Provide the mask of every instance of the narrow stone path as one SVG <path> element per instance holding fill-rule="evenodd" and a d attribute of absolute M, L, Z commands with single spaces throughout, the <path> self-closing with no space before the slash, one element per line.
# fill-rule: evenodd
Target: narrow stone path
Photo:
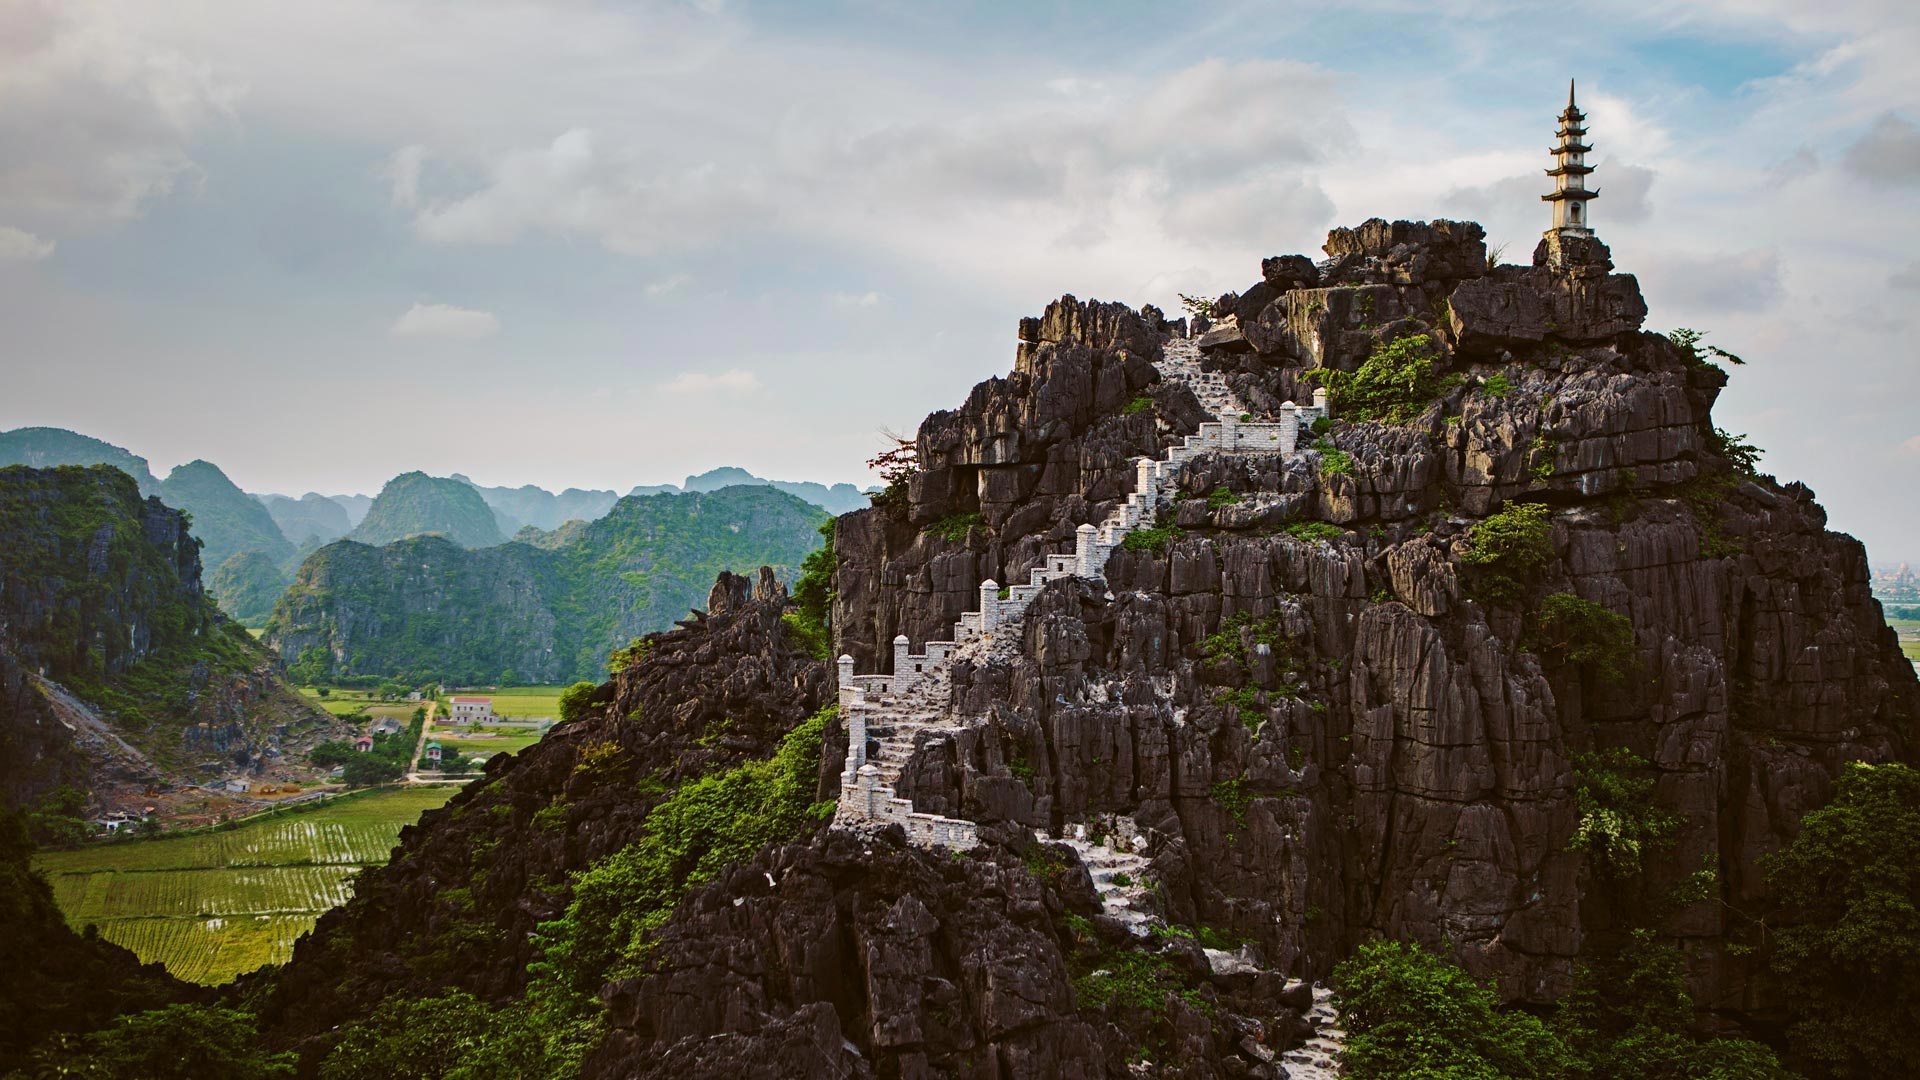
<path fill-rule="evenodd" d="M 1344 1046 L 1345 1033 L 1338 1025 L 1338 1015 L 1331 989 L 1317 983 L 1313 989 L 1313 1005 L 1305 1018 L 1315 1031 L 1302 1045 L 1284 1053 L 1281 1059 L 1290 1080 L 1336 1080 L 1339 1076 L 1339 1056 Z"/>

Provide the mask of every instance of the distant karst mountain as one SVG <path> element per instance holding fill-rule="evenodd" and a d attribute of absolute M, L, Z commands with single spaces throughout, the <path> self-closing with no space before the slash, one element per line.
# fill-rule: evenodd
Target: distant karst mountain
<path fill-rule="evenodd" d="M 641 634 L 667 628 L 703 602 L 717 573 L 771 565 L 781 578 L 792 579 L 804 557 L 819 545 L 824 512 L 796 497 L 762 485 L 709 492 L 622 498 L 607 515 L 590 523 L 570 522 L 554 534 L 533 534 L 540 544 L 516 542 L 468 551 L 440 536 L 417 536 L 378 548 L 350 540 L 327 545 L 308 558 L 267 623 L 265 641 L 289 664 L 318 657 L 334 676 L 375 675 L 417 682 L 557 682 L 604 677 L 607 653 Z"/>
<path fill-rule="evenodd" d="M 451 478 L 435 478 L 417 470 L 399 475 L 387 483 L 348 538 L 359 543 L 377 546 L 412 537 L 436 534 L 468 549 L 502 544 L 506 540 L 490 507 L 471 485 Z"/>
<path fill-rule="evenodd" d="M 814 482 L 777 481 L 760 478 L 743 469 L 728 466 L 716 468 L 704 473 L 687 477 L 681 489 L 687 491 L 710 491 L 729 486 L 748 485 L 766 485 L 793 495 L 836 515 L 863 508 L 868 505 L 867 494 L 850 483 L 838 483 L 830 486 Z M 654 489 L 635 488 L 630 494 L 651 493 Z"/>
<path fill-rule="evenodd" d="M 266 554 L 277 566 L 291 559 L 295 550 L 264 505 L 238 488 L 218 466 L 203 460 L 196 460 L 174 468 L 160 486 L 162 501 L 191 515 L 191 531 L 202 542 L 201 561 L 212 572 L 231 558 L 246 551 Z"/>
<path fill-rule="evenodd" d="M 462 474 L 456 473 L 451 478 L 474 487 L 493 510 L 502 534 L 511 535 L 528 525 L 543 531 L 551 530 L 570 520 L 592 521 L 606 514 L 620 497 L 613 490 L 588 490 L 568 488 L 557 494 L 533 485 L 525 485 L 517 488 L 481 486 Z"/>
<path fill-rule="evenodd" d="M 341 499 L 362 497 L 331 497 L 309 492 L 298 499 L 276 494 L 254 495 L 264 505 L 286 539 L 299 548 L 310 550 L 345 536 L 357 524 L 350 516 Z"/>
<path fill-rule="evenodd" d="M 85 466 L 108 465 L 118 468 L 133 478 L 143 496 L 160 494 L 162 483 L 151 473 L 148 460 L 118 446 L 65 429 L 48 427 L 24 427 L 0 433 L 0 466 L 23 465 L 39 468 L 67 465 Z"/>

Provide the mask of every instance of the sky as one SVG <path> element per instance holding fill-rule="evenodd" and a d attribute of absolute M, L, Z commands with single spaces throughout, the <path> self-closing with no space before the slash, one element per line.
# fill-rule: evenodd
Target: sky
<path fill-rule="evenodd" d="M 731 464 L 777 479 L 866 482 L 865 459 L 1012 364 L 1016 323 L 1064 293 L 1175 309 L 1177 296 L 1245 288 L 1265 255 L 1319 252 L 1327 229 L 1370 218 L 1473 218 L 1522 263 L 1548 220 L 1543 170 L 1568 78 L 1577 76 L 1597 165 L 1593 224 L 1648 295 L 1650 330 L 1694 326 L 1742 357 L 1715 419 L 1767 449 L 1762 467 L 1815 488 L 1836 527 L 1864 538 L 1876 563 L 1920 558 L 1920 362 L 1920 5 L 1890 0 L 1519 3 L 995 3 L 342 0 L 300 5 L 200 0 L 0 0 L 0 427 L 68 426 L 146 455 L 157 471 L 205 457 L 251 492 L 371 492 L 400 471 L 461 472 L 481 483 L 626 489 Z"/>

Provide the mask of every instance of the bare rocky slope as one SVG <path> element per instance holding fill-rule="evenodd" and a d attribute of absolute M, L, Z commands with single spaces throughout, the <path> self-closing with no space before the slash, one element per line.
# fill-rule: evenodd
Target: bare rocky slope
<path fill-rule="evenodd" d="M 1683 948 L 1704 1021 L 1766 1031 L 1784 996 L 1735 946 L 1767 906 L 1757 860 L 1785 842 L 1848 760 L 1913 761 L 1920 688 L 1871 597 L 1862 546 L 1830 530 L 1807 488 L 1761 475 L 1709 415 L 1726 375 L 1671 339 L 1643 331 L 1639 288 L 1597 244 L 1490 270 L 1478 225 L 1373 221 L 1329 236 L 1326 260 L 1270 258 L 1255 285 L 1221 298 L 1200 347 L 1249 412 L 1267 413 L 1386 354 L 1429 356 L 1433 377 L 1388 420 L 1341 411 L 1310 452 L 1196 457 L 1150 541 L 1115 551 L 1102 582 L 1055 580 L 1029 607 L 1017 651 L 952 669 L 951 695 L 968 728 L 921 735 L 899 782 L 917 809 L 981 822 L 983 844 L 963 855 L 908 846 L 900 834 L 806 829 L 689 892 L 639 952 L 600 985 L 606 1034 L 584 1066 L 587 1076 L 1283 1076 L 1280 1055 L 1308 1035 L 1309 981 L 1371 935 L 1413 939 L 1449 952 L 1515 1002 L 1545 1003 L 1566 992 L 1577 959 L 1650 922 Z M 665 791 L 733 762 L 760 758 L 831 695 L 830 676 L 783 631 L 781 589 L 724 576 L 704 615 L 665 635 L 597 695 L 594 715 L 567 725 L 404 834 L 393 862 L 323 923 L 265 995 L 278 1038 L 323 1054 L 333 1025 L 364 1015 L 382 996 L 462 986 L 498 1003 L 525 993 L 536 925 L 568 910 L 569 878 L 642 836 Z M 876 507 L 841 517 L 834 532 L 834 643 L 863 673 L 886 670 L 895 634 L 935 639 L 978 599 L 982 579 L 1016 583 L 1126 497 L 1137 456 L 1162 456 L 1206 417 L 1190 389 L 1160 379 L 1152 362 L 1185 326 L 1156 312 L 1064 298 L 1021 326 L 1016 368 L 920 426 L 917 471 Z M 1240 962 L 1222 963 L 1181 933 L 1146 943 L 1113 918 L 1077 848 L 1046 842 L 1092 828 L 1137 836 L 1165 923 L 1241 945 Z M 1651 812 L 1673 815 L 1673 835 L 1624 886 L 1583 839 L 1581 783 L 1605 766 L 1651 779 Z M 1495 536 L 1519 520 L 1542 525 L 1525 559 L 1493 559 Z M 845 739 L 827 728 L 817 794 L 835 796 Z M 1117 971 L 1153 992 L 1154 1008 L 1110 991 Z M 1702 868 L 1714 875 L 1698 898 L 1661 903 Z"/>

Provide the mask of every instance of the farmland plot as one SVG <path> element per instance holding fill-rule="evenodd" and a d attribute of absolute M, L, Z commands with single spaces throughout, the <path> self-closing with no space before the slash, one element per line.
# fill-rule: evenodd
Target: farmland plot
<path fill-rule="evenodd" d="M 180 979 L 217 984 L 267 963 L 283 962 L 322 912 L 351 898 L 353 878 L 364 867 L 384 864 L 401 828 L 452 796 L 455 787 L 391 789 L 348 797 L 299 813 L 262 819 L 231 830 L 41 854 L 34 862 L 53 886 L 55 900 L 71 925 L 95 924 L 105 938 L 128 947 L 144 960 L 162 962 Z"/>

